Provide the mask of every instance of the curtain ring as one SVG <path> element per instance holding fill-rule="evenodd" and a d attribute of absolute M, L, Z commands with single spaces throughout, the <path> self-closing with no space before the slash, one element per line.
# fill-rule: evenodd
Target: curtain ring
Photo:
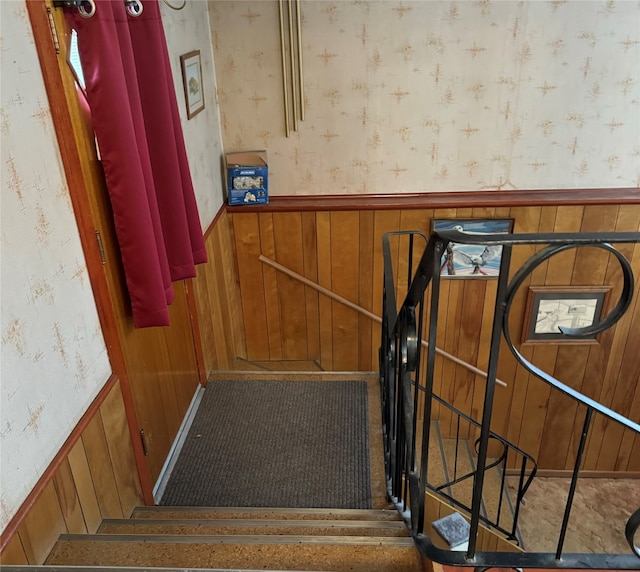
<path fill-rule="evenodd" d="M 181 10 L 185 7 L 186 3 L 186 0 L 183 0 L 181 4 L 179 6 L 175 6 L 171 4 L 168 0 L 163 0 L 164 3 L 170 8 L 177 11 L 180 10 Z"/>
<path fill-rule="evenodd" d="M 143 6 L 141 0 L 125 0 L 126 9 L 129 15 L 133 17 L 137 17 L 141 15 L 143 11 Z"/>
<path fill-rule="evenodd" d="M 76 8 L 80 15 L 84 18 L 91 18 L 95 14 L 96 8 L 95 4 L 95 0 L 86 0 Z M 89 5 L 89 10 L 85 9 L 87 4 Z"/>

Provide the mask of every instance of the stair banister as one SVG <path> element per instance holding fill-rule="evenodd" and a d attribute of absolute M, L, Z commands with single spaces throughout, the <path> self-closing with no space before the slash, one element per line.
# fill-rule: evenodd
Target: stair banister
<path fill-rule="evenodd" d="M 479 571 L 494 567 L 604 569 L 617 570 L 640 569 L 640 549 L 634 542 L 640 528 L 640 508 L 626 522 L 625 537 L 631 549 L 631 554 L 566 554 L 563 549 L 572 503 L 593 413 L 599 413 L 640 435 L 640 424 L 591 399 L 542 371 L 522 357 L 514 346 L 509 333 L 508 317 L 515 292 L 532 270 L 555 254 L 572 248 L 595 247 L 609 252 L 620 264 L 623 280 L 622 293 L 614 309 L 599 323 L 592 327 L 562 331 L 569 337 L 577 338 L 595 335 L 617 322 L 629 306 L 633 292 L 634 276 L 628 260 L 610 244 L 615 243 L 640 243 L 640 233 L 524 234 L 473 235 L 457 231 L 433 232 L 418 264 L 400 309 L 396 310 L 392 260 L 389 236 L 408 233 L 391 233 L 383 237 L 384 275 L 382 339 L 380 353 L 385 459 L 389 496 L 403 515 L 418 547 L 429 558 L 440 563 L 458 566 L 474 566 Z M 573 475 L 556 550 L 552 553 L 515 553 L 477 550 L 477 534 L 481 521 L 501 530 L 499 523 L 493 523 L 479 513 L 490 438 L 499 438 L 507 448 L 506 458 L 512 450 L 522 458 L 517 500 L 519 505 L 536 471 L 528 467 L 530 456 L 490 431 L 499 350 L 503 331 L 510 350 L 527 370 L 555 389 L 564 393 L 586 408 L 585 420 L 573 468 Z M 441 254 L 450 242 L 502 246 L 501 270 L 499 275 L 484 403 L 480 422 L 469 418 L 433 393 L 433 376 L 436 352 L 437 308 L 439 290 Z M 467 552 L 448 551 L 437 547 L 426 532 L 425 513 L 426 492 L 436 490 L 428 481 L 430 417 L 433 398 L 480 430 L 478 461 L 473 474 L 474 482 L 472 501 L 467 513 L 472 526 Z M 416 317 L 424 314 L 424 298 L 428 285 L 431 291 L 426 373 L 420 380 L 418 341 L 422 338 L 421 318 L 416 328 Z M 516 273 L 510 283 L 508 279 L 512 248 L 520 245 L 544 245 Z M 418 391 L 425 395 L 424 414 L 421 429 L 417 424 Z M 416 434 L 419 430 L 423 435 L 419 473 L 416 466 L 417 452 Z M 449 496 L 452 506 L 465 506 Z M 517 505 L 514 516 L 515 532 L 519 510 Z M 413 251 L 413 240 L 409 239 L 409 249 Z M 413 261 L 408 253 L 409 267 Z"/>

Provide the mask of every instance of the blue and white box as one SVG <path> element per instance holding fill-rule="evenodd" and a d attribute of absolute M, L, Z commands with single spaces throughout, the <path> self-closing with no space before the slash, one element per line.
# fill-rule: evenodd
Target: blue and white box
<path fill-rule="evenodd" d="M 256 151 L 236 152 L 226 154 L 227 179 L 228 205 L 251 205 L 268 203 L 268 171 L 267 154 L 265 150 Z"/>

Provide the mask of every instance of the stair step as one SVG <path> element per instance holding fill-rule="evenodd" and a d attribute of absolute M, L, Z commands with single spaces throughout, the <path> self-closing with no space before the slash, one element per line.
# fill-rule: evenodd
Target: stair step
<path fill-rule="evenodd" d="M 411 538 L 339 536 L 302 536 L 228 535 L 204 536 L 170 535 L 62 535 L 52 550 L 46 563 L 50 565 L 103 566 L 132 566 L 151 567 L 158 565 L 165 567 L 240 569 L 297 570 L 308 570 L 346 572 L 417 572 L 423 570 L 423 561 Z"/>
<path fill-rule="evenodd" d="M 446 465 L 448 477 L 450 481 L 454 480 L 470 473 L 474 470 L 468 440 L 460 440 L 456 449 L 456 439 L 442 439 L 442 450 Z M 443 492 L 448 494 L 455 499 L 469 507 L 471 506 L 473 491 L 473 477 L 470 477 L 450 487 Z"/>
<path fill-rule="evenodd" d="M 402 521 L 328 520 L 234 519 L 114 519 L 103 521 L 97 532 L 101 534 L 169 534 L 192 535 L 304 535 L 349 536 L 406 537 L 410 534 Z"/>
<path fill-rule="evenodd" d="M 145 507 L 137 507 L 133 512 L 131 519 L 166 519 L 179 520 L 190 519 L 209 520 L 232 519 L 304 520 L 354 520 L 377 521 L 403 521 L 397 510 L 375 509 L 364 509 L 278 508 L 232 507 L 193 507 L 147 506 Z"/>
<path fill-rule="evenodd" d="M 50 565 L 2 565 L 1 572 L 106 572 L 106 567 L 98 566 Z M 230 572 L 230 568 L 213 568 L 157 567 L 153 566 L 152 570 L 146 571 L 137 566 L 118 566 L 116 572 Z M 323 572 L 318 570 L 314 571 L 295 569 L 297 570 L 290 569 L 286 570 L 271 570 L 268 572 Z M 265 568 L 255 569 L 244 569 L 233 569 L 233 572 L 264 572 Z M 597 570 L 592 572 L 606 572 Z"/>
<path fill-rule="evenodd" d="M 501 495 L 502 483 L 502 469 L 499 465 L 485 471 L 483 491 L 483 504 L 487 517 L 492 521 L 496 523 L 499 510 L 500 514 L 499 523 L 500 527 L 509 531 L 512 529 L 514 518 L 514 512 L 509 493 L 505 484 L 504 489 Z M 516 534 L 522 547 L 522 540 L 517 529 Z M 494 462 L 494 459 L 487 459 L 487 464 L 489 465 Z M 477 459 L 474 455 L 473 460 L 475 468 Z"/>

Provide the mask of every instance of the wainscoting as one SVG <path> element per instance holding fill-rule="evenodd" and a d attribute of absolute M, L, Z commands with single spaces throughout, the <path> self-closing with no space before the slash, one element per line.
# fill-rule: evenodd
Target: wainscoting
<path fill-rule="evenodd" d="M 210 226 L 205 235 L 205 245 L 207 250 L 208 262 L 197 267 L 197 278 L 192 280 L 202 349 L 202 358 L 207 376 L 218 370 L 233 370 L 236 357 L 247 358 L 246 341 L 247 329 L 250 337 L 253 326 L 250 320 L 248 324 L 243 320 L 236 260 L 235 241 L 229 215 L 223 207 Z"/>
<path fill-rule="evenodd" d="M 385 232 L 414 229 L 429 235 L 432 219 L 513 218 L 515 232 L 566 232 L 637 231 L 640 219 L 640 204 L 575 204 L 575 198 L 568 204 L 533 205 L 433 208 L 413 202 L 409 208 L 390 209 L 387 202 L 381 210 L 369 204 L 358 209 L 351 199 L 342 209 L 338 200 L 314 209 L 312 202 L 277 200 L 261 209 L 227 208 L 207 237 L 211 261 L 195 283 L 205 360 L 208 370 L 231 368 L 233 355 L 253 361 L 280 360 L 315 360 L 327 371 L 376 371 L 380 329 L 374 321 L 262 263 L 258 256 L 263 255 L 380 316 L 382 293 L 382 236 Z M 635 349 L 640 345 L 640 329 L 632 327 L 640 318 L 637 296 L 623 320 L 592 345 L 526 344 L 520 347 L 526 357 L 560 379 L 633 419 L 640 417 L 640 357 Z M 542 469 L 563 471 L 571 465 L 584 414 L 569 401 L 526 373 L 504 346 L 497 376 L 509 384 L 497 392 L 493 429 L 538 458 Z M 439 347 L 482 369 L 486 366 L 496 280 L 443 280 L 440 314 Z M 565 252 L 537 268 L 516 299 L 511 313 L 513 330 L 520 332 L 525 313 L 527 286 L 612 286 L 610 301 L 615 303 L 621 287 L 618 269 L 606 252 L 589 249 Z M 599 417 L 593 425 L 584 467 L 587 471 L 640 471 L 640 439 Z M 437 375 L 437 391 L 462 411 L 477 416 L 484 396 L 474 374 L 448 361 L 441 361 Z M 398 289 L 407 288 L 407 256 L 396 256 Z M 640 245 L 621 247 L 632 262 L 636 275 L 640 275 Z M 513 254 L 512 273 L 535 251 L 521 246 Z M 414 247 L 414 258 L 420 254 L 418 246 Z M 446 435 L 447 419 L 441 421 Z"/>
<path fill-rule="evenodd" d="M 119 381 L 113 376 L 98 396 L 3 534 L 1 564 L 42 564 L 60 534 L 67 533 L 94 533 L 104 518 L 128 518 L 135 507 L 144 504 L 129 433 Z"/>

